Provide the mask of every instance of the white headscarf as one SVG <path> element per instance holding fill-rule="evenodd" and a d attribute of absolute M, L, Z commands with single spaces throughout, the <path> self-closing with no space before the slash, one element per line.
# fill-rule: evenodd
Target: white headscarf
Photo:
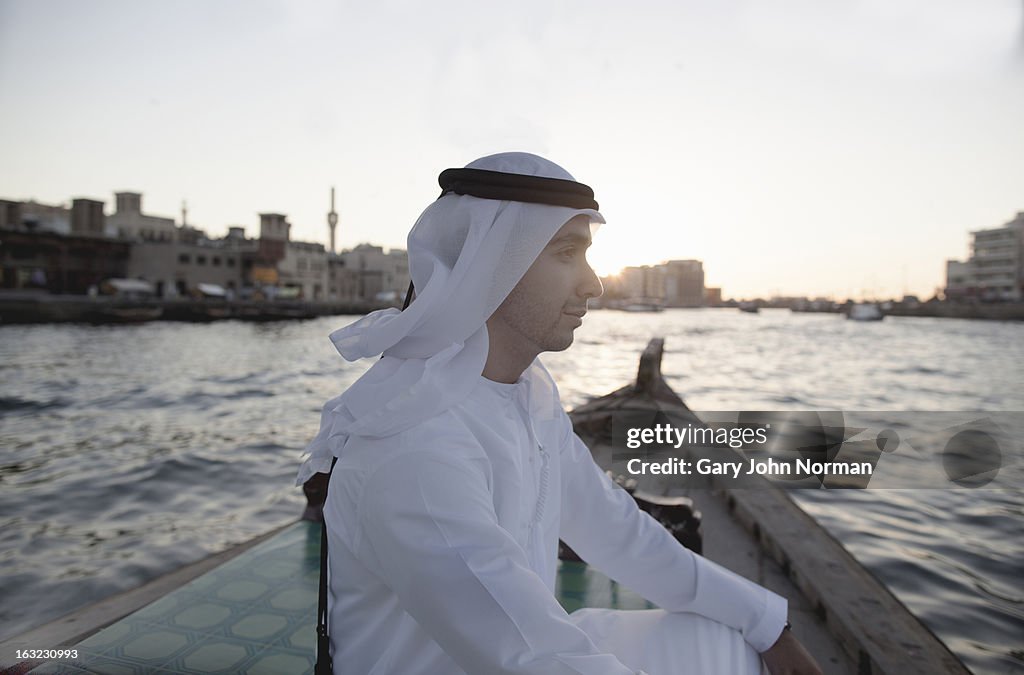
<path fill-rule="evenodd" d="M 477 383 L 487 359 L 488 340 L 485 322 L 509 294 L 553 236 L 569 219 L 581 214 L 589 217 L 593 228 L 604 220 L 599 211 L 514 201 L 502 201 L 449 193 L 426 208 L 408 236 L 409 268 L 417 296 L 405 311 L 393 309 L 375 311 L 329 336 L 345 360 L 384 356 L 343 393 L 324 404 L 319 432 L 307 447 L 309 455 L 298 472 L 296 484 L 302 484 L 318 472 L 328 472 L 350 436 L 383 437 L 404 431 L 440 413 L 463 400 Z M 575 180 L 566 170 L 539 156 L 519 152 L 491 155 L 470 163 L 466 168 Z"/>

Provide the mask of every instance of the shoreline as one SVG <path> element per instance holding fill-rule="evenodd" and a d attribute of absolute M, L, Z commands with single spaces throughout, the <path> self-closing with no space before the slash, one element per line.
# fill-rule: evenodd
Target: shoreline
<path fill-rule="evenodd" d="M 179 298 L 169 299 L 128 299 L 109 296 L 60 295 L 43 292 L 0 291 L 0 325 L 66 323 L 91 323 L 98 324 L 141 323 L 158 320 L 202 323 L 219 320 L 272 321 L 339 315 L 362 315 L 393 305 L 379 302 L 287 299 L 283 300 L 239 300 Z M 888 316 L 996 321 L 1024 321 L 1024 302 L 978 303 L 931 302 L 914 305 L 894 304 L 883 312 Z M 794 310 L 794 313 L 813 313 L 840 314 L 834 310 Z M 728 306 L 669 309 L 734 309 Z"/>
<path fill-rule="evenodd" d="M 374 310 L 390 307 L 390 304 L 353 301 L 255 300 L 198 299 L 188 298 L 162 299 L 129 299 L 110 296 L 57 295 L 45 293 L 0 292 L 0 325 L 70 323 L 115 324 L 134 324 L 160 320 L 201 323 L 221 320 L 268 321 L 307 319 L 331 315 L 364 315 Z"/>

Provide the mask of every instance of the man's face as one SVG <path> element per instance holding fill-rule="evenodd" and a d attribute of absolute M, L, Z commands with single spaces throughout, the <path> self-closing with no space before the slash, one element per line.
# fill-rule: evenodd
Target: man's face
<path fill-rule="evenodd" d="M 586 252 L 591 243 L 590 225 L 588 216 L 579 215 L 567 222 L 554 236 L 523 277 L 487 322 L 489 333 L 499 332 L 503 343 L 536 354 L 545 351 L 559 351 L 567 348 L 572 344 L 574 330 L 582 324 L 582 316 L 586 313 L 588 299 L 600 296 L 603 291 L 602 284 L 586 260 Z"/>

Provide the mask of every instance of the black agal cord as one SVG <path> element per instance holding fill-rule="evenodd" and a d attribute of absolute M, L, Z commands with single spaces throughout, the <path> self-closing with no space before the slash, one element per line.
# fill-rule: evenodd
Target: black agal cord
<path fill-rule="evenodd" d="M 438 182 L 442 190 L 441 196 L 451 193 L 489 199 L 514 201 L 598 210 L 593 191 L 589 186 L 570 180 L 466 168 L 451 168 L 443 171 L 439 176 Z"/>

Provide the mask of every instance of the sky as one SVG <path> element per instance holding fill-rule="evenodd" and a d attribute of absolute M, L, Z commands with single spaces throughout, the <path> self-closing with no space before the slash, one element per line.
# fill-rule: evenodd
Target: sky
<path fill-rule="evenodd" d="M 478 2 L 314 2 L 306 0 L 0 0 L 0 198 L 63 204 L 78 196 L 104 200 L 112 213 L 114 191 L 142 192 L 144 213 L 179 218 L 187 200 L 189 223 L 219 237 L 235 224 L 258 237 L 259 212 L 286 213 L 293 239 L 328 243 L 329 188 L 337 188 L 338 249 L 366 242 L 403 249 L 410 225 L 438 193 L 437 173 L 490 153 L 519 149 L 549 157 L 593 188 L 607 222 L 596 235 L 590 259 L 600 273 L 672 259 L 702 259 L 707 286 L 721 286 L 725 297 L 784 295 L 887 298 L 908 292 L 929 298 L 944 283 L 946 259 L 967 257 L 971 231 L 1002 225 L 1024 209 L 1024 3 L 1019 0 L 673 0 L 665 2 L 556 1 Z"/>

